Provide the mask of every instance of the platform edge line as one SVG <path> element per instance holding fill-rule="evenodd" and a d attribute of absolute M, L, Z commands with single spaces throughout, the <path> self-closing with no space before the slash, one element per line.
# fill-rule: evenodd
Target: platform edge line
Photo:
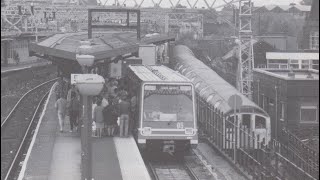
<path fill-rule="evenodd" d="M 125 169 L 127 169 L 123 167 L 123 163 L 120 163 L 123 161 L 120 161 L 121 156 L 118 156 L 122 154 L 121 153 L 119 149 L 119 142 L 124 139 L 120 137 L 114 137 L 113 140 L 115 145 L 118 158 L 119 163 L 122 176 L 123 180 L 133 180 L 131 179 L 127 179 L 125 175 Z M 135 146 L 135 151 L 138 151 L 139 155 L 140 153 L 140 158 L 139 158 L 143 164 L 145 168 L 144 177 L 145 175 L 145 180 L 151 180 L 151 177 L 141 156 L 141 154 L 139 150 L 133 137 L 132 136 L 128 137 L 134 142 Z"/>
<path fill-rule="evenodd" d="M 28 150 L 24 161 L 20 172 L 18 178 L 18 180 L 23 180 L 25 173 L 25 172 L 30 155 L 32 150 L 38 133 L 40 128 L 41 123 L 45 113 L 51 96 L 52 96 L 52 92 L 55 87 L 56 87 L 57 83 L 54 83 L 54 84 L 51 88 L 48 96 L 44 107 L 43 109 L 38 123 L 34 134 L 33 135 L 32 140 L 31 142 Z"/>

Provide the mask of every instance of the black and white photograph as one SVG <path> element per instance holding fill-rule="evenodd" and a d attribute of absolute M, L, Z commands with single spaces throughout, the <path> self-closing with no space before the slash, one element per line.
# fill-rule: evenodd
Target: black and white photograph
<path fill-rule="evenodd" d="M 319 0 L 1 0 L 1 180 L 319 180 Z"/>

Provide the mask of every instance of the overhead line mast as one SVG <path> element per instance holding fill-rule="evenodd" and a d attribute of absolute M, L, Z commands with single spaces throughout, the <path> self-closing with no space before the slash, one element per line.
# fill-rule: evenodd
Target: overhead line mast
<path fill-rule="evenodd" d="M 239 56 L 237 76 L 237 87 L 239 91 L 250 99 L 252 99 L 252 91 L 253 73 L 252 71 L 254 67 L 254 61 L 252 35 L 252 9 L 253 3 L 249 0 L 241 0 L 239 3 L 239 43 L 238 41 L 239 47 L 239 51 L 238 56 Z"/>

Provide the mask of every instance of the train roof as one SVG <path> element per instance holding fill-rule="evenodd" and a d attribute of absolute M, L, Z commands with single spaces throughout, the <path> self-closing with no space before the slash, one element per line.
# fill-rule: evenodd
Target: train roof
<path fill-rule="evenodd" d="M 191 83 L 191 81 L 190 80 L 179 73 L 165 66 L 161 65 L 129 65 L 129 69 L 142 81 L 147 82 L 187 82 Z"/>
<path fill-rule="evenodd" d="M 203 99 L 214 106 L 222 111 L 226 114 L 232 112 L 233 112 L 233 108 L 228 105 L 228 101 L 231 96 L 236 94 L 240 96 L 243 102 L 241 108 L 241 112 L 249 112 L 253 113 L 256 112 L 268 117 L 268 114 L 262 109 L 249 99 L 238 91 L 237 89 L 227 82 L 214 71 L 202 62 L 195 57 L 193 53 L 190 53 L 190 49 L 185 46 L 179 45 L 174 48 L 174 58 L 177 59 L 176 69 L 192 81 L 194 85 L 196 90 Z"/>

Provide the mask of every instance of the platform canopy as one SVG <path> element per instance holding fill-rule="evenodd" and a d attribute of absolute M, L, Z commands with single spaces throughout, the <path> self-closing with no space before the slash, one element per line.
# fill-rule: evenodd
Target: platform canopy
<path fill-rule="evenodd" d="M 95 62 L 103 60 L 109 60 L 114 57 L 124 56 L 125 57 L 129 54 L 137 54 L 139 50 L 139 44 L 160 44 L 171 41 L 175 40 L 175 36 L 162 35 L 160 34 L 149 37 L 144 37 L 139 41 L 136 37 L 136 33 L 132 32 L 114 32 L 108 31 L 106 32 L 99 32 L 93 33 L 92 39 L 90 39 L 92 48 L 92 51 L 89 55 L 95 56 Z M 53 61 L 63 60 L 67 60 L 76 61 L 76 56 L 78 48 L 82 40 L 88 41 L 88 36 L 87 32 L 78 32 L 76 33 L 69 33 L 57 34 L 50 37 L 38 43 L 31 43 L 29 46 L 29 54 L 32 56 L 36 56 L 47 59 Z"/>

